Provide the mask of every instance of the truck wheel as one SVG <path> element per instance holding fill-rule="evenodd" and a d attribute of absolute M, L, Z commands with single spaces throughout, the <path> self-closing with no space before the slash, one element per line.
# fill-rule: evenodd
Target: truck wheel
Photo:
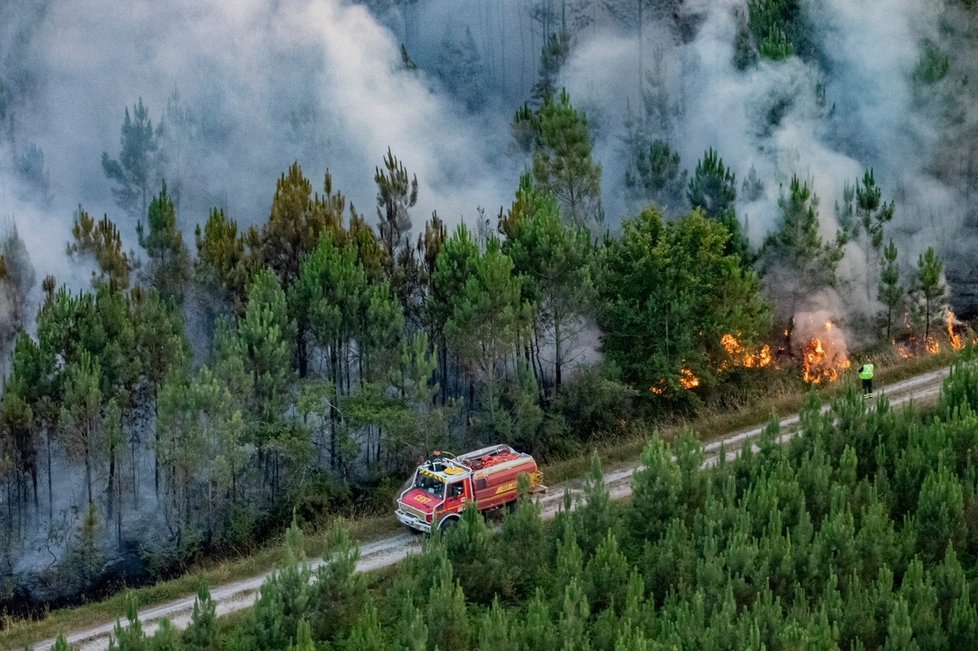
<path fill-rule="evenodd" d="M 458 523 L 459 519 L 454 517 L 450 517 L 452 518 L 447 518 L 442 521 L 439 526 L 440 530 L 444 532 L 452 528 Z"/>

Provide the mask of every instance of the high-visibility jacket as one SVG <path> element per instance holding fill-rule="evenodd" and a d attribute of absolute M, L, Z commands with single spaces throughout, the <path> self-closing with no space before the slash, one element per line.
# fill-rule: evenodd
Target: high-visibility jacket
<path fill-rule="evenodd" d="M 873 379 L 874 368 L 874 364 L 864 364 L 861 368 L 859 372 L 859 378 L 863 380 L 869 380 Z"/>

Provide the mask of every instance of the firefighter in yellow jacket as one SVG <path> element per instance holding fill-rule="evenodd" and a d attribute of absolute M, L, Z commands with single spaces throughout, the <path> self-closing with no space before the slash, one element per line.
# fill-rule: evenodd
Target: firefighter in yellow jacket
<path fill-rule="evenodd" d="M 864 397 L 868 397 L 871 396 L 873 391 L 872 386 L 872 382 L 874 374 L 874 365 L 871 363 L 864 363 L 859 370 L 859 377 L 862 383 Z"/>

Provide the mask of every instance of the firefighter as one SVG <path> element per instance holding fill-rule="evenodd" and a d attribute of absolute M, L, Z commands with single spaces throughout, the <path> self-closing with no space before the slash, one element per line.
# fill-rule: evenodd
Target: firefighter
<path fill-rule="evenodd" d="M 874 374 L 874 365 L 871 363 L 864 363 L 859 370 L 859 377 L 862 383 L 864 397 L 871 397 L 873 392 L 872 386 L 872 382 Z"/>

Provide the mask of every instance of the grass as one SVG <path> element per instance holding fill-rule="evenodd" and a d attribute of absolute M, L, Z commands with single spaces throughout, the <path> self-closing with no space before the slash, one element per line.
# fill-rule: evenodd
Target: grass
<path fill-rule="evenodd" d="M 282 561 L 285 552 L 282 535 L 254 553 L 244 557 L 204 561 L 180 577 L 148 586 L 125 591 L 103 600 L 49 612 L 44 618 L 37 620 L 5 620 L 0 631 L 0 649 L 22 648 L 30 643 L 54 637 L 61 633 L 115 620 L 125 612 L 127 598 L 133 598 L 139 607 L 162 603 L 195 593 L 202 583 L 212 586 L 252 577 L 270 570 Z M 744 395 L 738 405 L 722 409 L 707 407 L 698 418 L 665 420 L 652 426 L 633 425 L 628 434 L 600 440 L 593 446 L 606 470 L 632 462 L 639 457 L 653 428 L 666 438 L 672 438 L 685 429 L 698 432 L 704 441 L 710 441 L 728 433 L 765 423 L 773 416 L 781 416 L 798 411 L 807 396 L 806 388 L 783 374 L 772 374 L 771 384 L 762 394 Z M 950 365 L 959 355 L 952 351 L 943 351 L 939 354 L 902 360 L 884 352 L 868 359 L 876 365 L 878 387 Z M 401 527 L 389 513 L 359 517 L 347 522 L 352 537 L 362 544 L 400 531 Z M 546 482 L 552 486 L 585 475 L 590 469 L 591 457 L 590 453 L 543 466 Z M 306 552 L 310 558 L 320 556 L 328 531 L 305 532 Z M 852 379 L 818 388 L 823 401 L 842 394 L 854 381 L 855 370 Z"/>

